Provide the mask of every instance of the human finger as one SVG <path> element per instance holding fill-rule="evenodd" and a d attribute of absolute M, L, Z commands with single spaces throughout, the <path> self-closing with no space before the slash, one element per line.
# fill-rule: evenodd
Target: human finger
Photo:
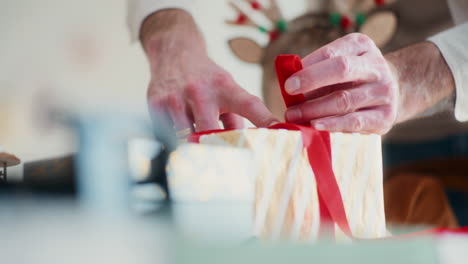
<path fill-rule="evenodd" d="M 243 128 L 244 126 L 244 122 L 241 116 L 231 113 L 225 113 L 221 115 L 220 116 L 220 120 L 221 120 L 223 124 L 225 129 L 236 129 Z"/>
<path fill-rule="evenodd" d="M 202 87 L 198 86 L 195 86 L 186 88 L 187 92 L 185 97 L 193 115 L 193 119 L 195 122 L 195 130 L 198 132 L 202 131 L 219 129 L 219 108 L 217 102 L 212 97 L 210 93 L 207 93 L 207 90 Z"/>
<path fill-rule="evenodd" d="M 364 108 L 368 108 L 388 104 L 389 104 L 392 96 L 388 93 L 384 93 L 384 91 L 391 91 L 385 87 L 380 87 L 380 84 L 370 83 L 372 84 L 366 84 L 350 89 L 336 91 L 326 95 L 289 108 L 287 110 L 285 114 L 286 120 L 293 123 L 301 123 L 315 119 L 331 116 L 340 116 Z"/>
<path fill-rule="evenodd" d="M 279 122 L 268 109 L 264 104 L 261 99 L 255 96 L 250 94 L 241 88 L 239 88 L 238 92 L 233 96 L 229 95 L 229 102 L 226 103 L 229 112 L 235 113 L 250 120 L 255 126 L 260 127 L 267 127 Z"/>
<path fill-rule="evenodd" d="M 390 107 L 386 106 L 384 107 L 379 107 L 374 109 L 364 110 L 347 114 L 342 116 L 328 117 L 311 121 L 311 126 L 319 130 L 325 130 L 333 132 L 362 133 L 371 133 L 384 134 L 388 132 L 392 126 L 395 114 Z"/>
<path fill-rule="evenodd" d="M 185 130 L 189 132 L 193 132 L 194 130 L 193 126 L 193 122 L 189 116 L 188 117 L 187 107 L 184 101 L 181 97 L 177 96 L 172 96 L 167 98 L 165 103 L 166 105 L 166 111 L 169 115 L 173 123 L 174 127 L 176 131 L 180 131 Z"/>
<path fill-rule="evenodd" d="M 377 49 L 373 41 L 366 35 L 359 33 L 351 33 L 328 44 L 318 49 L 307 56 L 302 60 L 303 66 L 306 67 L 328 59 L 336 57 L 349 56 L 360 56 L 364 54 L 369 52 L 373 52 Z"/>
<path fill-rule="evenodd" d="M 371 58 L 355 56 L 350 56 L 348 57 L 335 57 L 310 66 L 294 74 L 286 81 L 285 85 L 286 91 L 290 94 L 301 94 L 314 91 L 322 87 L 344 83 L 353 82 L 370 82 L 380 79 L 380 74 L 379 69 Z"/>

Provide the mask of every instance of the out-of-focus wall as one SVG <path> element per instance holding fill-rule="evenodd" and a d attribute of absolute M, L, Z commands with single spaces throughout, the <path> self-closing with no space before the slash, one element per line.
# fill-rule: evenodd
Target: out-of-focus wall
<path fill-rule="evenodd" d="M 126 25 L 126 0 L 0 0 L 0 144 L 24 160 L 29 160 L 54 156 L 73 151 L 75 147 L 70 132 L 59 126 L 48 126 L 43 123 L 43 111 L 50 105 L 57 105 L 78 111 L 97 112 L 107 109 L 115 109 L 147 116 L 146 91 L 149 75 L 147 62 L 138 43 L 131 44 Z M 237 60 L 228 49 L 227 38 L 242 35 L 254 38 L 264 45 L 267 41 L 267 37 L 252 29 L 233 28 L 224 24 L 224 19 L 236 16 L 225 1 L 200 0 L 195 16 L 206 38 L 209 52 L 215 61 L 227 69 L 241 85 L 253 93 L 259 95 L 261 71 L 258 66 L 246 64 Z M 305 11 L 305 0 L 284 0 L 280 2 L 287 18 L 291 18 Z"/>

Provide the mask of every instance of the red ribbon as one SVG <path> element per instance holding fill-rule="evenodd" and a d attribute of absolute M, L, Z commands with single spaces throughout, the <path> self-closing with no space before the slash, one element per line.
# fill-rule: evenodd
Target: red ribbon
<path fill-rule="evenodd" d="M 300 57 L 293 55 L 279 55 L 275 61 L 275 65 L 277 76 L 281 91 L 282 96 L 285 103 L 287 107 L 289 107 L 300 103 L 305 102 L 305 97 L 303 94 L 295 95 L 291 95 L 286 92 L 285 87 L 285 81 L 295 73 L 303 69 L 302 63 Z"/>
<path fill-rule="evenodd" d="M 329 132 L 319 132 L 314 129 L 302 126 L 296 126 L 301 132 L 303 137 L 304 145 L 307 150 L 310 165 L 314 172 L 317 184 L 317 189 L 318 193 L 321 217 L 321 222 L 328 222 L 331 220 L 336 223 L 349 237 L 351 234 L 342 199 L 341 194 L 332 169 L 330 138 Z M 295 55 L 279 55 L 275 61 L 275 65 L 278 79 L 283 99 L 287 107 L 305 102 L 306 98 L 303 94 L 295 95 L 291 95 L 285 91 L 285 83 L 287 79 L 297 72 L 303 69 L 301 58 Z M 319 133 L 319 137 L 314 135 Z M 319 138 L 323 140 L 316 140 Z"/>

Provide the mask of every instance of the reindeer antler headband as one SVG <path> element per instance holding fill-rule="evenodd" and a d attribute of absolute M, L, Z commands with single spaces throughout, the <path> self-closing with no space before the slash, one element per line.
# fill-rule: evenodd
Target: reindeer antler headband
<path fill-rule="evenodd" d="M 238 7 L 235 3 L 231 1 L 230 4 L 235 11 L 239 14 L 235 20 L 229 20 L 225 23 L 232 25 L 251 27 L 258 29 L 261 32 L 269 35 L 270 41 L 274 41 L 281 33 L 286 32 L 287 28 L 287 24 L 283 17 L 281 12 L 276 1 L 274 0 L 269 0 L 269 4 L 266 6 L 255 0 L 245 0 L 250 8 L 254 11 L 262 13 L 265 17 L 273 23 L 274 28 L 269 28 L 263 25 L 258 24 L 250 18 L 249 14 L 247 14 Z"/>
<path fill-rule="evenodd" d="M 369 11 L 395 2 L 395 0 L 334 0 L 330 1 L 328 9 L 331 11 L 330 16 L 330 23 L 335 26 L 341 26 L 342 29 L 346 31 L 352 31 L 356 29 L 364 24 L 366 20 L 366 16 L 369 12 Z"/>
<path fill-rule="evenodd" d="M 342 35 L 355 31 L 365 34 L 372 38 L 377 46 L 382 47 L 389 42 L 396 30 L 397 24 L 396 15 L 391 11 L 380 8 L 393 3 L 397 0 L 331 0 L 327 2 L 326 11 L 319 14 L 310 13 L 309 15 L 320 17 L 320 20 L 313 20 L 320 24 L 310 24 L 310 21 L 300 17 L 294 20 L 296 21 L 301 19 L 308 23 L 294 23 L 288 24 L 283 17 L 275 0 L 269 0 L 269 5 L 265 6 L 254 0 L 243 0 L 236 3 L 245 3 L 250 10 L 243 11 L 240 7 L 233 2 L 229 2 L 238 15 L 236 19 L 227 21 L 228 24 L 232 25 L 256 28 L 261 32 L 269 34 L 270 42 L 267 47 L 283 33 L 294 34 L 307 28 L 321 27 L 325 24 L 330 32 L 334 28 L 340 27 L 338 31 Z M 245 62 L 254 63 L 259 63 L 262 61 L 266 48 L 258 44 L 255 40 L 243 37 L 240 37 L 229 40 L 229 44 L 235 55 Z M 273 23 L 273 27 L 268 28 L 256 23 L 251 17 L 252 12 L 260 12 Z"/>

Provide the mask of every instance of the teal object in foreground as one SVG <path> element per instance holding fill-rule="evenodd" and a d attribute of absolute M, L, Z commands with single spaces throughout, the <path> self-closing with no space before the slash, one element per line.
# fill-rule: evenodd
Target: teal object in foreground
<path fill-rule="evenodd" d="M 177 248 L 175 259 L 175 263 L 180 264 L 191 263 L 216 264 L 220 263 L 227 264 L 257 264 L 261 263 L 276 264 L 292 263 L 297 264 L 305 263 L 350 264 L 354 263 L 361 264 L 396 264 L 434 264 L 439 263 L 435 241 L 429 239 L 404 240 L 406 239 L 384 240 L 377 240 L 361 242 L 355 242 L 352 244 L 337 244 L 333 242 L 323 242 L 311 245 L 297 245 L 287 244 L 281 245 L 261 243 L 248 243 L 241 246 L 233 247 L 211 246 L 213 247 L 191 246 L 187 244 L 181 245 Z"/>

